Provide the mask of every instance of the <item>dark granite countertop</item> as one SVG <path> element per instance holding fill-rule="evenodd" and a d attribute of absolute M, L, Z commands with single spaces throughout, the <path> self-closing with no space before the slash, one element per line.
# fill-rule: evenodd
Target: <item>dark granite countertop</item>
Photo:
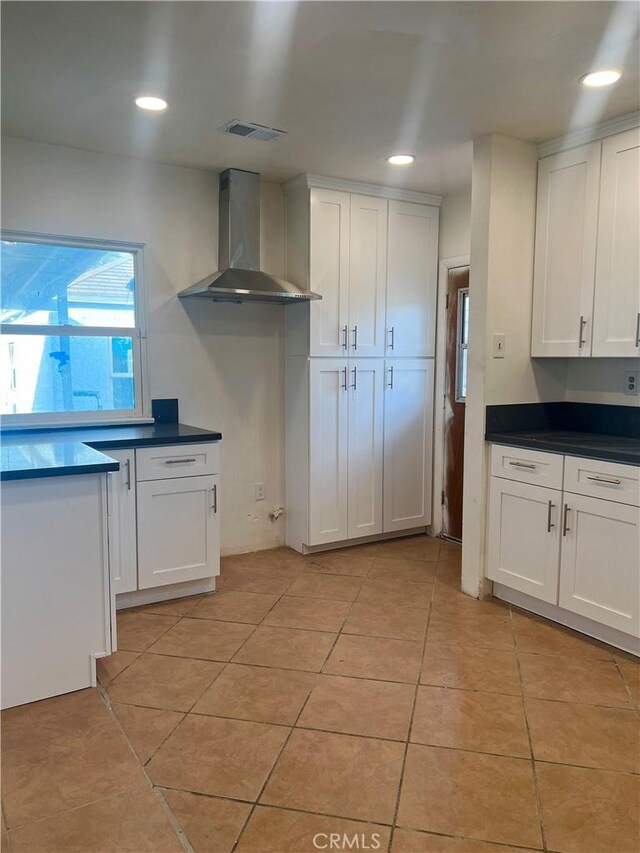
<path fill-rule="evenodd" d="M 566 430 L 548 430 L 493 432 L 487 432 L 485 439 L 494 443 L 587 458 L 596 459 L 640 466 L 640 440 L 629 437 L 585 432 L 574 432 Z"/>
<path fill-rule="evenodd" d="M 221 433 L 177 423 L 156 424 L 37 430 L 20 430 L 3 432 L 1 438 L 0 480 L 8 480 L 90 473 L 119 470 L 119 463 L 98 450 L 217 441 L 222 438 Z"/>
<path fill-rule="evenodd" d="M 119 470 L 119 463 L 108 456 L 78 441 L 67 441 L 28 443 L 7 443 L 3 442 L 0 451 L 0 481 L 61 476 L 72 474 L 101 473 Z"/>

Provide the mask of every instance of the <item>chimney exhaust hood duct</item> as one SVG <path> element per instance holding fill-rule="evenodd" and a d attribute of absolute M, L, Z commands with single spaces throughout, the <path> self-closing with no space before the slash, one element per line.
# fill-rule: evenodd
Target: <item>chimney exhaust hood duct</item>
<path fill-rule="evenodd" d="M 178 294 L 180 298 L 196 297 L 228 302 L 263 302 L 284 304 L 321 299 L 319 295 L 302 289 L 296 285 L 273 276 L 260 270 L 260 177 L 258 173 L 229 168 L 219 175 L 219 270 Z"/>

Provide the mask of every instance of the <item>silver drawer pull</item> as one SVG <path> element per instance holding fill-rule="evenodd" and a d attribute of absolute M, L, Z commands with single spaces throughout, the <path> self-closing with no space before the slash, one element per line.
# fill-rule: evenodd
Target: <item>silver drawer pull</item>
<path fill-rule="evenodd" d="M 563 521 L 563 537 L 567 537 L 567 534 L 570 530 L 568 523 L 570 508 L 568 504 L 565 504 L 564 508 Z"/>
<path fill-rule="evenodd" d="M 535 470 L 538 466 L 534 464 L 520 462 L 516 461 L 510 461 L 508 465 L 515 467 L 527 469 L 531 470 Z"/>
<path fill-rule="evenodd" d="M 195 458 L 181 458 L 179 459 L 175 459 L 165 460 L 165 464 L 169 465 L 174 464 L 193 463 L 198 460 Z"/>
<path fill-rule="evenodd" d="M 552 511 L 555 507 L 555 504 L 550 500 L 548 502 L 547 525 L 547 532 L 551 532 L 555 525 L 552 521 Z"/>
<path fill-rule="evenodd" d="M 619 479 L 602 477 L 596 476 L 592 476 L 588 475 L 586 479 L 597 482 L 615 485 L 620 485 L 622 481 Z"/>

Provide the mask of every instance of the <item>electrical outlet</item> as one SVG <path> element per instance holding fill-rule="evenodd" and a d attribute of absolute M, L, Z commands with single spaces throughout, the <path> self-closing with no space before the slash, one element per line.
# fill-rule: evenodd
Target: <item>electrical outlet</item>
<path fill-rule="evenodd" d="M 493 336 L 493 358 L 505 358 L 506 335 L 501 333 L 495 333 Z"/>
<path fill-rule="evenodd" d="M 623 390 L 626 395 L 640 395 L 640 372 L 632 370 L 624 371 L 624 377 Z"/>
<path fill-rule="evenodd" d="M 265 500 L 265 483 L 256 483 L 254 486 L 254 491 L 255 501 L 260 501 Z"/>

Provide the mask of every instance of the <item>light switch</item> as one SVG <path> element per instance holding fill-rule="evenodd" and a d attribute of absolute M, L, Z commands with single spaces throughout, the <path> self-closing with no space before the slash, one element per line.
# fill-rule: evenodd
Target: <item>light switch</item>
<path fill-rule="evenodd" d="M 499 333 L 495 333 L 493 336 L 493 358 L 505 358 L 505 352 L 506 338 L 505 334 Z"/>

